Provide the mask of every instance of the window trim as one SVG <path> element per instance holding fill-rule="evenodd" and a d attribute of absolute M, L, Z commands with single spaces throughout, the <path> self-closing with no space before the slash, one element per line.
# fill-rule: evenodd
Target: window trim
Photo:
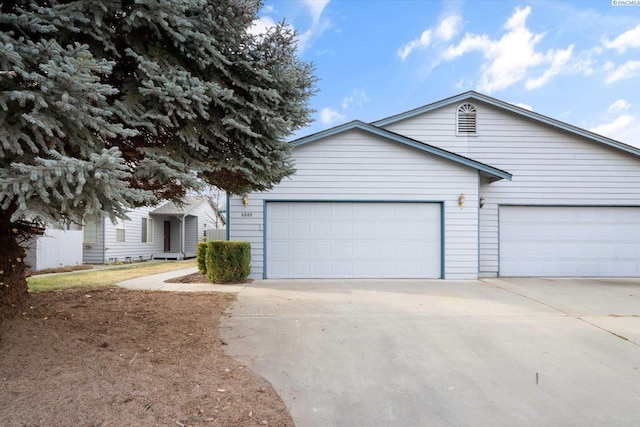
<path fill-rule="evenodd" d="M 100 228 L 99 223 L 99 217 L 96 215 L 87 215 L 83 220 L 83 243 L 90 244 L 94 244 L 99 242 L 99 232 Z M 89 222 L 93 223 L 95 227 L 95 240 L 87 240 L 87 225 Z"/>
<path fill-rule="evenodd" d="M 154 223 L 153 218 L 143 217 L 141 220 L 141 243 L 153 243 L 154 233 L 153 234 Z"/>
<path fill-rule="evenodd" d="M 116 243 L 126 243 L 126 221 L 121 219 L 116 219 L 115 227 L 116 233 Z M 122 229 L 122 239 L 120 239 L 119 234 L 120 229 L 121 231 Z"/>

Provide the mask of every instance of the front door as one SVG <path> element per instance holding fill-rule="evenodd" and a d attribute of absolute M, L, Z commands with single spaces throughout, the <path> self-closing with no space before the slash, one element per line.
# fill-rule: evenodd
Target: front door
<path fill-rule="evenodd" d="M 170 221 L 164 221 L 164 252 L 170 252 L 171 245 L 170 244 Z"/>

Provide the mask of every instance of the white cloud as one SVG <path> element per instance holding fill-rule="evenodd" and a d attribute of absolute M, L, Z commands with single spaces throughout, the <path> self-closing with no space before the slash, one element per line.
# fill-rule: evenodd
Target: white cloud
<path fill-rule="evenodd" d="M 433 44 L 434 40 L 448 41 L 459 33 L 462 22 L 462 18 L 456 14 L 452 14 L 442 19 L 435 28 L 429 28 L 423 31 L 419 38 L 410 41 L 400 48 L 397 53 L 403 62 L 413 51 L 426 49 Z"/>
<path fill-rule="evenodd" d="M 327 107 L 322 109 L 320 113 L 320 121 L 325 125 L 331 125 L 336 122 L 345 119 L 345 116 L 341 114 L 337 111 Z"/>
<path fill-rule="evenodd" d="M 255 35 L 265 34 L 269 28 L 275 27 L 276 23 L 272 18 L 268 16 L 263 16 L 258 19 L 254 21 L 252 26 L 248 30 L 249 33 Z"/>
<path fill-rule="evenodd" d="M 608 75 L 606 79 L 606 83 L 609 84 L 617 81 L 634 77 L 640 75 L 640 61 L 627 61 L 626 63 L 612 70 L 612 72 Z"/>
<path fill-rule="evenodd" d="M 545 58 L 541 53 L 535 51 L 535 46 L 545 35 L 532 33 L 526 26 L 526 19 L 532 10 L 529 6 L 523 9 L 518 7 L 503 27 L 508 31 L 500 40 L 492 40 L 486 35 L 467 34 L 458 45 L 449 47 L 443 54 L 444 59 L 449 60 L 454 59 L 466 53 L 476 50 L 481 51 L 487 61 L 481 67 L 481 76 L 478 89 L 490 93 L 507 87 L 525 78 L 528 69 L 544 62 Z"/>
<path fill-rule="evenodd" d="M 462 77 L 455 83 L 454 87 L 459 90 L 465 88 L 470 87 L 471 82 L 470 82 L 466 79 L 463 77 Z"/>
<path fill-rule="evenodd" d="M 531 107 L 530 105 L 523 103 L 511 103 L 511 104 L 519 107 L 529 111 L 533 111 L 532 105 Z"/>
<path fill-rule="evenodd" d="M 311 14 L 313 25 L 314 26 L 319 22 L 322 14 L 325 8 L 330 0 L 303 0 L 308 9 Z"/>
<path fill-rule="evenodd" d="M 571 58 L 573 49 L 573 44 L 564 50 L 557 50 L 549 51 L 546 58 L 550 58 L 551 66 L 539 77 L 534 79 L 530 78 L 525 83 L 525 89 L 535 89 L 543 86 L 549 82 L 553 77 L 565 70 L 568 62 Z"/>
<path fill-rule="evenodd" d="M 431 43 L 431 29 L 427 29 L 421 34 L 420 38 L 415 39 L 404 45 L 398 52 L 398 56 L 400 57 L 403 62 L 414 50 L 427 48 Z"/>
<path fill-rule="evenodd" d="M 640 122 L 635 116 L 628 114 L 624 114 L 607 123 L 602 124 L 593 128 L 589 129 L 592 132 L 636 146 L 640 144 L 640 140 L 638 140 L 638 135 L 640 131 Z"/>
<path fill-rule="evenodd" d="M 366 93 L 362 90 L 358 89 L 354 89 L 352 94 L 344 97 L 341 103 L 342 109 L 347 109 L 353 104 L 362 109 L 364 105 L 369 99 Z"/>
<path fill-rule="evenodd" d="M 507 32 L 499 39 L 491 39 L 487 34 L 467 34 L 458 44 L 449 46 L 441 55 L 444 60 L 454 60 L 465 54 L 475 51 L 481 52 L 485 61 L 480 67 L 481 76 L 478 85 L 478 90 L 489 93 L 504 89 L 518 82 L 526 79 L 525 85 L 526 89 L 534 89 L 545 85 L 555 76 L 562 73 L 590 73 L 590 63 L 586 61 L 573 61 L 573 45 L 563 49 L 551 49 L 544 53 L 536 51 L 536 46 L 544 37 L 546 33 L 534 33 L 526 26 L 526 21 L 531 12 L 531 6 L 523 8 L 517 7 L 502 28 Z M 547 69 L 539 77 L 533 78 L 528 76 L 534 68 L 547 65 Z"/>
<path fill-rule="evenodd" d="M 312 23 L 310 28 L 303 32 L 299 33 L 298 40 L 298 50 L 302 52 L 310 47 L 313 41 L 317 39 L 332 25 L 328 18 L 322 16 L 324 11 L 330 0 L 304 0 L 304 4 L 311 16 Z"/>
<path fill-rule="evenodd" d="M 629 48 L 640 47 L 640 24 L 638 26 L 621 34 L 617 37 L 611 41 L 607 39 L 603 39 L 603 44 L 606 48 L 611 49 L 615 49 L 619 53 L 623 53 Z"/>
<path fill-rule="evenodd" d="M 462 22 L 462 18 L 458 15 L 450 15 L 441 21 L 439 25 L 436 30 L 436 35 L 444 41 L 448 41 L 452 39 L 459 32 Z"/>
<path fill-rule="evenodd" d="M 619 99 L 609 106 L 608 111 L 609 112 L 618 112 L 627 110 L 631 107 L 630 103 L 623 99 Z"/>

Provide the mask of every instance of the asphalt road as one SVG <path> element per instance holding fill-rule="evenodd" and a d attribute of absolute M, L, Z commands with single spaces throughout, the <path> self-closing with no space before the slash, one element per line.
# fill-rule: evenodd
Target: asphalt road
<path fill-rule="evenodd" d="M 640 426 L 640 280 L 548 279 L 489 279 L 480 281 L 368 280 L 260 280 L 241 290 L 229 316 L 222 321 L 223 339 L 228 343 L 227 353 L 270 381 L 286 403 L 298 427 L 324 426 Z"/>

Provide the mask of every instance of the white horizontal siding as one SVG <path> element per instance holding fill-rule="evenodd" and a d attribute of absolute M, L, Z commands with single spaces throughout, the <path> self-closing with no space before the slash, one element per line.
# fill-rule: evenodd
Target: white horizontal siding
<path fill-rule="evenodd" d="M 26 254 L 25 263 L 29 266 L 32 271 L 78 265 L 83 263 L 82 246 L 82 231 L 75 228 L 70 230 L 47 226 L 43 235 L 30 240 L 26 248 Z"/>
<path fill-rule="evenodd" d="M 483 182 L 480 193 L 486 198 L 486 206 L 480 210 L 480 273 L 486 275 L 498 275 L 498 205 L 575 205 L 640 206 L 640 158 L 604 145 L 479 102 L 475 102 L 478 113 L 478 135 L 474 137 L 455 137 L 455 104 L 395 123 L 386 127 L 390 130 L 467 156 L 473 159 L 507 171 L 513 175 L 513 181 Z M 445 123 L 449 123 L 449 130 L 445 132 Z"/>
<path fill-rule="evenodd" d="M 98 236 L 97 242 L 83 243 L 83 262 L 89 264 L 102 264 L 106 262 L 104 255 L 104 230 L 103 230 L 105 222 L 109 222 L 109 219 L 100 218 L 97 222 L 98 231 L 97 232 L 97 238 Z"/>
<path fill-rule="evenodd" d="M 298 147 L 294 150 L 293 157 L 297 170 L 296 175 L 286 179 L 269 192 L 249 194 L 249 206 L 244 207 L 240 197 L 231 197 L 228 208 L 230 240 L 248 240 L 252 246 L 252 278 L 263 278 L 264 241 L 263 234 L 264 200 L 347 201 L 431 201 L 444 203 L 445 255 L 445 279 L 467 279 L 476 277 L 478 269 L 477 237 L 478 225 L 477 215 L 478 185 L 478 174 L 476 170 L 358 130 L 353 130 Z M 467 201 L 463 209 L 458 206 L 458 197 L 463 192 Z"/>
<path fill-rule="evenodd" d="M 122 261 L 129 257 L 133 259 L 151 259 L 154 254 L 163 251 L 162 230 L 162 222 L 156 218 L 152 218 L 154 222 L 153 242 L 142 242 L 142 218 L 149 218 L 149 212 L 156 208 L 150 207 L 141 207 L 127 213 L 129 219 L 124 221 L 125 225 L 125 242 L 117 242 L 116 233 L 116 227 L 108 218 L 105 222 L 105 262 Z"/>
<path fill-rule="evenodd" d="M 466 156 L 468 144 L 472 144 L 477 137 L 475 136 L 456 136 L 456 112 L 459 105 L 452 105 L 452 106 L 441 108 L 422 115 L 384 126 L 385 129 L 408 137 L 423 142 Z M 483 112 L 477 111 L 478 134 L 482 134 Z"/>
<path fill-rule="evenodd" d="M 192 209 L 187 217 L 185 233 L 185 251 L 189 256 L 196 253 L 197 242 L 205 238 L 205 229 L 215 227 L 216 221 L 216 214 L 211 204 L 205 200 Z"/>

